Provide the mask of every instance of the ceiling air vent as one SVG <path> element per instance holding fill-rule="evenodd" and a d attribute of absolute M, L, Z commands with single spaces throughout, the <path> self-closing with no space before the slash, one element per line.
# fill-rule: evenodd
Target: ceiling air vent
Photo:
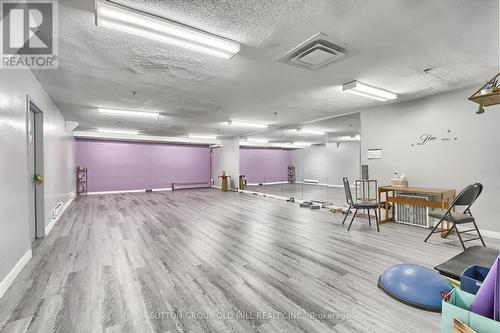
<path fill-rule="evenodd" d="M 289 51 L 282 57 L 279 60 L 283 62 L 302 66 L 314 70 L 316 70 L 327 65 L 328 64 L 345 56 L 347 52 L 345 44 L 334 40 L 333 38 L 323 33 L 318 33 L 296 47 Z"/>

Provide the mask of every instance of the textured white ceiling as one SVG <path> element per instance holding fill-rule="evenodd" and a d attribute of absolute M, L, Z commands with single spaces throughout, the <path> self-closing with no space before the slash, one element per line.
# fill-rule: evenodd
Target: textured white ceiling
<path fill-rule="evenodd" d="M 248 134 L 248 130 L 232 129 L 219 124 L 230 119 L 266 122 L 278 128 L 355 111 L 382 103 L 339 91 L 339 85 L 355 79 L 396 92 L 403 101 L 483 82 L 499 71 L 499 0 L 318 0 L 314 1 L 292 0 L 265 1 L 249 0 L 224 1 L 202 0 L 194 1 L 122 0 L 118 2 L 236 40 L 243 44 L 241 52 L 228 61 L 155 42 L 94 25 L 94 0 L 67 0 L 59 2 L 60 66 L 58 70 L 37 70 L 35 74 L 68 120 L 80 122 L 80 130 L 102 127 L 115 127 L 139 129 L 146 134 L 172 136 L 190 133 Z M 277 61 L 284 53 L 318 32 L 322 32 L 348 44 L 351 51 L 345 58 L 316 72 L 282 63 Z M 157 110 L 163 113 L 159 121 L 136 121 L 98 118 L 96 106 Z M 423 74 L 423 69 L 433 67 L 434 76 Z M 130 91 L 138 91 L 134 97 Z"/>
<path fill-rule="evenodd" d="M 353 113 L 351 114 L 343 115 L 321 120 L 309 122 L 298 125 L 297 124 L 263 131 L 247 136 L 248 139 L 257 138 L 264 138 L 269 139 L 269 142 L 276 143 L 287 143 L 301 141 L 316 143 L 323 143 L 338 139 L 338 137 L 349 136 L 354 136 L 360 134 L 361 128 L 360 113 Z M 300 133 L 297 129 L 313 130 L 325 132 L 325 135 L 312 135 L 306 132 Z"/>

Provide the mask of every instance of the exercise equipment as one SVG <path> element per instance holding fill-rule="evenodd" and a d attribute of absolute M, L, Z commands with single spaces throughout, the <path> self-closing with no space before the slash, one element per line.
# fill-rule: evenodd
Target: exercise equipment
<path fill-rule="evenodd" d="M 244 190 L 247 184 L 247 182 L 245 178 L 245 175 L 240 175 L 239 178 L 239 188 L 240 190 Z"/>
<path fill-rule="evenodd" d="M 464 271 L 466 269 L 471 266 L 476 265 L 482 266 L 490 269 L 500 253 L 500 251 L 476 245 L 468 248 L 464 251 L 443 263 L 433 268 L 441 274 L 456 280 L 460 280 L 460 277 Z"/>
<path fill-rule="evenodd" d="M 500 320 L 500 256 L 498 256 L 485 279 L 478 291 L 474 300 L 469 309 L 470 311 L 491 319 L 498 321 Z"/>
<path fill-rule="evenodd" d="M 300 203 L 300 207 L 303 208 L 308 208 L 312 206 L 312 202 L 302 202 L 304 203 Z"/>
<path fill-rule="evenodd" d="M 223 192 L 227 192 L 229 187 L 229 179 L 232 177 L 223 172 L 221 176 L 219 176 L 217 177 L 221 179 L 221 191 Z"/>
<path fill-rule="evenodd" d="M 334 214 L 339 213 L 344 214 L 348 214 L 347 211 L 348 210 L 344 210 L 341 208 L 334 208 L 330 209 L 330 213 L 331 212 Z"/>
<path fill-rule="evenodd" d="M 291 203 L 295 202 L 295 201 L 294 197 L 289 197 L 291 198 L 287 199 L 287 202 L 293 202 Z"/>
<path fill-rule="evenodd" d="M 295 183 L 295 165 L 294 167 L 291 163 L 287 168 L 288 178 L 288 182 L 292 184 Z"/>
<path fill-rule="evenodd" d="M 441 312 L 442 300 L 442 295 L 450 292 L 453 288 L 446 278 L 440 275 L 432 269 L 419 265 L 413 264 L 400 264 L 391 267 L 382 273 L 378 281 L 378 287 L 395 299 L 406 304 L 426 311 Z"/>
<path fill-rule="evenodd" d="M 322 208 L 321 207 L 321 202 L 319 201 L 311 200 L 311 204 L 310 208 L 314 210 Z"/>

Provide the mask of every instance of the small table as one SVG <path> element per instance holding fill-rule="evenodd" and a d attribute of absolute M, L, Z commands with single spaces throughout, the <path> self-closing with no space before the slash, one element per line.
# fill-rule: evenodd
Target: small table
<path fill-rule="evenodd" d="M 433 208 L 448 209 L 456 194 L 456 190 L 452 189 L 440 189 L 411 187 L 400 187 L 390 185 L 386 186 L 382 186 L 378 188 L 378 198 L 379 206 L 378 210 L 379 214 L 380 224 L 382 224 L 395 221 L 395 203 L 428 207 Z M 396 192 L 401 193 L 408 193 L 434 196 L 438 197 L 438 200 L 426 200 L 415 198 L 400 198 L 395 195 Z M 443 221 L 441 228 L 441 237 L 444 237 L 444 235 L 450 228 L 447 222 Z M 391 209 L 387 203 L 384 208 L 379 204 L 383 201 L 382 195 L 386 196 L 384 202 L 393 204 Z M 385 219 L 381 218 L 382 209 L 385 210 Z"/>

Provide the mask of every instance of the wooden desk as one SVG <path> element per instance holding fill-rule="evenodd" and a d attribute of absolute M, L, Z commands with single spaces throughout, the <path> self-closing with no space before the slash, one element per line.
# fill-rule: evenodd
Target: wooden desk
<path fill-rule="evenodd" d="M 434 189 L 430 188 L 408 187 L 382 186 L 378 188 L 378 203 L 384 201 L 392 204 L 392 208 L 389 208 L 386 204 L 384 208 L 382 208 L 380 204 L 378 209 L 379 215 L 379 223 L 382 224 L 395 221 L 395 204 L 397 203 L 410 205 L 423 206 L 433 208 L 448 209 L 456 194 L 456 190 L 452 189 Z M 396 192 L 401 193 L 405 193 L 418 194 L 438 197 L 438 200 L 428 200 L 396 197 Z M 441 236 L 443 237 L 446 232 L 449 228 L 448 223 L 443 222 L 441 229 Z M 382 219 L 381 211 L 385 210 L 385 217 Z"/>

